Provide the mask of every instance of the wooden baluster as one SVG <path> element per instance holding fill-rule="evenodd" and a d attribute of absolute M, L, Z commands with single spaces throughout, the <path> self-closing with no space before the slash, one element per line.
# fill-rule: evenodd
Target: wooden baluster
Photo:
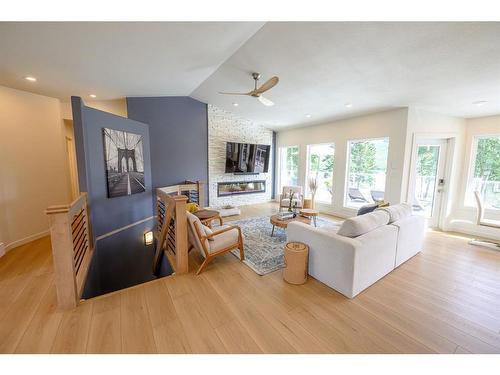
<path fill-rule="evenodd" d="M 187 224 L 186 206 L 187 202 L 187 196 L 179 195 L 172 198 L 175 202 L 175 219 L 176 223 L 175 228 L 176 257 L 176 273 L 181 274 L 188 273 L 188 247 Z"/>

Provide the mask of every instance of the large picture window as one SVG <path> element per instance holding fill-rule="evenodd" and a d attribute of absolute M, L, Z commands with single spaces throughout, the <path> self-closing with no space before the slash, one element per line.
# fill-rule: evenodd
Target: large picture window
<path fill-rule="evenodd" d="M 355 208 L 366 204 L 384 200 L 389 139 L 387 138 L 380 139 L 360 140 L 348 141 L 348 151 L 349 155 L 348 162 L 348 170 L 346 196 L 346 206 Z"/>
<path fill-rule="evenodd" d="M 317 144 L 308 146 L 307 177 L 306 189 L 309 196 L 311 193 L 309 186 L 310 181 L 312 180 L 316 181 L 317 187 L 315 197 L 315 201 L 327 203 L 331 203 L 333 194 L 333 185 L 334 153 L 335 149 L 334 144 Z"/>
<path fill-rule="evenodd" d="M 469 186 L 468 203 L 474 205 L 473 192 L 478 191 L 482 198 L 484 207 L 490 209 L 500 209 L 500 134 L 493 136 L 483 136 L 474 138 L 472 167 L 469 180 Z"/>
<path fill-rule="evenodd" d="M 283 186 L 297 186 L 299 181 L 299 146 L 291 146 L 287 147 L 280 147 L 280 192 Z"/>

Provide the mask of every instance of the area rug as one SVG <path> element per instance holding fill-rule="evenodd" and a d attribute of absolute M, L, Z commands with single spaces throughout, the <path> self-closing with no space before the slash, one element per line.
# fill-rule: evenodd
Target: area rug
<path fill-rule="evenodd" d="M 263 275 L 274 271 L 284 266 L 284 246 L 286 242 L 286 229 L 276 227 L 274 233 L 273 237 L 271 237 L 272 226 L 269 216 L 261 216 L 242 220 L 226 222 L 229 225 L 239 225 L 244 236 L 245 264 L 258 274 Z M 318 217 L 317 222 L 317 227 L 335 225 L 335 222 Z M 239 258 L 239 250 L 235 250 L 231 253 Z"/>

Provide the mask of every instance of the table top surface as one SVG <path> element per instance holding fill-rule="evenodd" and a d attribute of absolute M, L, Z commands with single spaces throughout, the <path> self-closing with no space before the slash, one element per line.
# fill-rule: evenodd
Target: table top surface
<path fill-rule="evenodd" d="M 214 210 L 202 209 L 193 213 L 193 214 L 200 219 L 206 219 L 219 216 L 219 212 Z"/>
<path fill-rule="evenodd" d="M 310 209 L 300 209 L 299 213 L 301 214 L 308 215 L 319 215 L 319 211 L 318 210 Z"/>
<path fill-rule="evenodd" d="M 302 216 L 298 215 L 294 218 L 287 219 L 283 220 L 278 217 L 278 215 L 271 215 L 270 220 L 271 224 L 281 227 L 285 227 L 291 222 L 295 221 L 299 221 L 308 224 L 310 223 L 310 219 Z"/>

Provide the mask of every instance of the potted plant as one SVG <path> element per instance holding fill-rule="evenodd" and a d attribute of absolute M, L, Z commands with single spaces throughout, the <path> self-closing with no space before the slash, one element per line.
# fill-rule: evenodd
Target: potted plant
<path fill-rule="evenodd" d="M 317 176 L 313 177 L 310 177 L 308 181 L 308 186 L 311 196 L 311 208 L 314 209 L 315 207 L 315 203 L 314 203 L 316 192 L 318 187 L 318 183 Z"/>

